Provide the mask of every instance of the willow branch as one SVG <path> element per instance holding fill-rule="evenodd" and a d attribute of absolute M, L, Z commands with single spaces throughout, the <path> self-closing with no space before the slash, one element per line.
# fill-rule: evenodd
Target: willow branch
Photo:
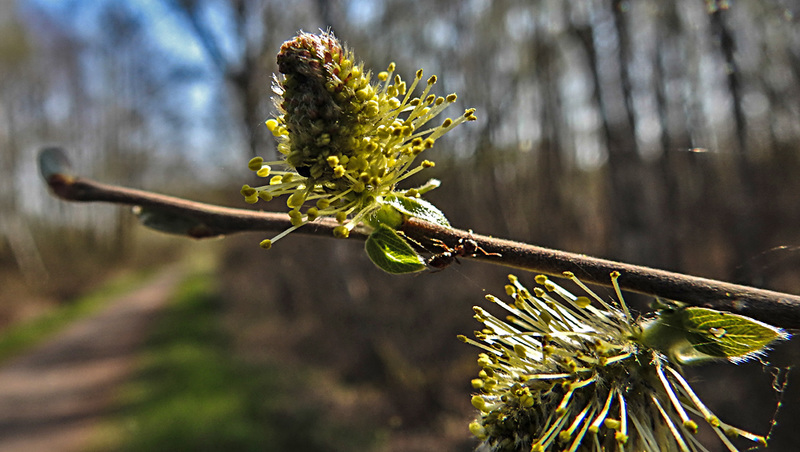
<path fill-rule="evenodd" d="M 617 271 L 621 273 L 619 280 L 620 287 L 625 290 L 677 301 L 693 306 L 704 307 L 736 313 L 757 319 L 770 324 L 790 329 L 800 329 L 800 296 L 783 293 L 619 262 L 535 246 L 529 244 L 485 236 L 461 230 L 447 228 L 411 218 L 402 228 L 403 232 L 413 240 L 425 243 L 434 238 L 452 246 L 460 240 L 473 239 L 486 253 L 478 252 L 472 259 L 504 266 L 556 276 L 560 276 L 566 271 L 570 271 L 584 282 L 606 286 L 610 286 L 610 272 Z M 489 255 L 498 252 L 500 257 Z"/>
<path fill-rule="evenodd" d="M 55 174 L 45 179 L 54 195 L 64 200 L 80 202 L 105 202 L 137 207 L 137 213 L 146 225 L 163 231 L 191 237 L 197 239 L 218 237 L 235 233 L 251 231 L 278 231 L 287 229 L 292 226 L 288 216 L 284 213 L 258 211 L 224 207 L 151 192 L 102 183 L 88 179 Z M 338 224 L 334 219 L 322 218 L 301 228 L 297 233 L 333 236 L 333 230 Z M 369 234 L 362 228 L 357 228 L 350 235 L 364 241 Z"/>
<path fill-rule="evenodd" d="M 800 296 L 782 293 L 618 262 L 534 246 L 529 244 L 494 238 L 457 229 L 448 228 L 411 218 L 400 228 L 404 234 L 418 243 L 430 243 L 437 240 L 454 247 L 460 240 L 473 239 L 486 252 L 466 257 L 481 261 L 560 277 L 564 271 L 571 271 L 584 282 L 609 286 L 611 272 L 620 271 L 619 285 L 622 289 L 681 302 L 690 305 L 727 311 L 751 317 L 770 324 L 790 329 L 800 329 Z M 139 207 L 141 220 L 150 227 L 199 239 L 249 231 L 280 231 L 292 227 L 287 214 L 223 207 L 145 191 L 110 185 L 71 175 L 55 160 L 64 156 L 52 149 L 55 153 L 45 157 L 46 149 L 40 158 L 42 173 L 52 192 L 61 199 L 80 202 L 106 202 Z M 333 237 L 332 230 L 339 224 L 334 220 L 321 218 L 298 229 L 295 233 Z M 349 237 L 364 240 L 370 235 L 368 228 L 356 227 Z"/>

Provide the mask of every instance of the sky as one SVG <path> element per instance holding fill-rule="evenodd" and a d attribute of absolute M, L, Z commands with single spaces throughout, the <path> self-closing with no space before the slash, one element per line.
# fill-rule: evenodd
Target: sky
<path fill-rule="evenodd" d="M 218 74 L 201 46 L 195 39 L 187 20 L 167 8 L 168 3 L 162 0 L 23 0 L 18 3 L 21 19 L 34 31 L 35 39 L 45 43 L 68 37 L 86 45 L 87 50 L 83 52 L 87 64 L 97 64 L 96 59 L 110 58 L 100 44 L 114 37 L 113 31 L 109 32 L 108 18 L 102 16 L 110 6 L 140 28 L 135 32 L 124 36 L 137 41 L 124 44 L 143 53 L 140 57 L 156 61 L 159 65 L 138 73 L 141 77 L 149 77 L 148 84 L 161 84 L 174 115 L 180 116 L 183 131 L 164 125 L 164 121 L 154 115 L 151 127 L 160 142 L 180 142 L 179 148 L 192 150 L 202 155 L 210 155 L 221 145 L 209 126 L 212 109 L 218 108 L 220 83 Z M 203 15 L 207 24 L 221 39 L 223 53 L 232 54 L 236 45 L 229 39 L 225 39 L 225 29 L 229 24 L 224 9 L 219 7 L 219 2 L 212 2 Z M 184 82 L 167 84 L 157 78 L 181 72 L 187 74 Z M 101 87 L 102 79 L 88 84 Z M 85 72 L 91 77 L 94 71 L 90 69 Z M 232 162 L 218 162 L 224 166 Z"/>

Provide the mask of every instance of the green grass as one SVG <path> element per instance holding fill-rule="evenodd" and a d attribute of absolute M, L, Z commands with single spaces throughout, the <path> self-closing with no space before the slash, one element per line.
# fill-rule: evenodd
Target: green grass
<path fill-rule="evenodd" d="M 40 343 L 76 320 L 87 316 L 99 310 L 115 297 L 131 290 L 152 274 L 152 271 L 139 271 L 114 278 L 98 289 L 73 301 L 65 303 L 44 314 L 29 321 L 17 324 L 11 326 L 0 335 L 0 362 L 18 354 Z"/>
<path fill-rule="evenodd" d="M 233 354 L 229 335 L 223 330 L 221 318 L 222 299 L 214 292 L 213 279 L 205 275 L 196 275 L 185 281 L 158 322 L 147 344 L 139 374 L 123 391 L 120 411 L 92 450 L 138 451 L 308 451 L 367 450 L 375 435 L 358 433 L 323 418 L 322 410 L 302 397 L 305 380 L 300 373 L 275 366 L 245 364 Z"/>

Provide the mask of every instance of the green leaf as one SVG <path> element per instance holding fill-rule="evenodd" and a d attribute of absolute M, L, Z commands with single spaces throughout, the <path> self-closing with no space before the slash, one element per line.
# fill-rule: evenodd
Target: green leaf
<path fill-rule="evenodd" d="M 437 188 L 441 185 L 441 181 L 437 179 L 431 179 L 421 186 L 416 188 L 416 191 L 420 194 L 424 194 L 432 190 Z"/>
<path fill-rule="evenodd" d="M 423 270 L 426 266 L 421 258 L 409 244 L 392 229 L 386 226 L 381 224 L 370 235 L 367 239 L 365 245 L 365 249 L 370 259 L 376 266 L 389 273 L 396 274 L 411 273 Z"/>
<path fill-rule="evenodd" d="M 409 216 L 417 218 L 446 227 L 450 227 L 450 224 L 442 212 L 432 204 L 422 198 L 410 197 L 399 195 L 388 195 L 383 198 L 383 203 L 390 205 L 399 211 Z"/>
<path fill-rule="evenodd" d="M 658 311 L 658 316 L 644 323 L 641 341 L 643 345 L 666 354 L 680 364 L 692 364 L 715 359 L 727 359 L 735 363 L 742 362 L 763 352 L 770 343 L 776 340 L 788 339 L 789 335 L 783 330 L 744 316 L 705 308 L 687 307 L 670 303 Z"/>
<path fill-rule="evenodd" d="M 374 228 L 376 228 L 382 224 L 390 228 L 395 229 L 399 228 L 403 223 L 405 221 L 406 215 L 396 209 L 396 208 L 389 204 L 383 203 L 379 209 L 367 217 L 364 221 Z"/>
<path fill-rule="evenodd" d="M 679 310 L 680 321 L 688 340 L 697 351 L 713 357 L 727 358 L 735 362 L 746 360 L 763 351 L 765 347 L 775 340 L 788 338 L 788 334 L 781 329 L 744 316 L 705 308 L 690 307 Z"/>

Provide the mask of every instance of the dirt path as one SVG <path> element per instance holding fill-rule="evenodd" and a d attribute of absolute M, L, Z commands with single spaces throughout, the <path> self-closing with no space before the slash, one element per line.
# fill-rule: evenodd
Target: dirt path
<path fill-rule="evenodd" d="M 67 452 L 80 450 L 86 446 L 98 421 L 111 412 L 115 390 L 128 376 L 133 368 L 136 350 L 146 336 L 147 328 L 159 310 L 169 298 L 181 278 L 181 273 L 176 267 L 162 272 L 134 291 L 115 300 L 95 315 L 78 321 L 42 345 L 0 367 L 0 452 L 22 451 L 27 452 L 50 451 Z"/>

